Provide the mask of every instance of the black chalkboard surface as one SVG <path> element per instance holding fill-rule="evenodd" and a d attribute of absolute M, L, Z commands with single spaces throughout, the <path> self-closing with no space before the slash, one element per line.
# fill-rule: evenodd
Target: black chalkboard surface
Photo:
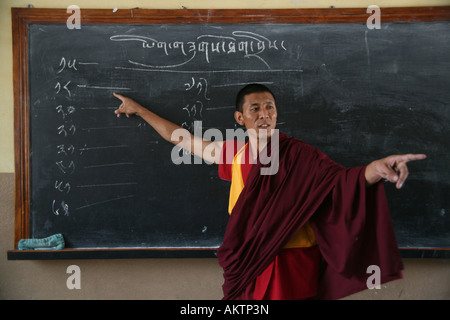
<path fill-rule="evenodd" d="M 217 248 L 221 243 L 228 217 L 227 210 L 229 183 L 218 178 L 216 165 L 194 163 L 199 160 L 191 156 L 192 164 L 174 164 L 171 157 L 174 146 L 162 140 L 154 130 L 139 117 L 117 118 L 113 112 L 120 103 L 111 93 L 116 92 L 130 97 L 162 116 L 192 131 L 195 121 L 201 121 L 202 131 L 218 127 L 226 137 L 226 129 L 237 128 L 233 117 L 235 93 L 245 84 L 255 82 L 267 84 L 276 94 L 280 131 L 310 143 L 344 166 L 357 166 L 394 153 L 426 153 L 429 159 L 410 165 L 411 176 L 402 190 L 386 185 L 396 235 L 401 248 L 450 248 L 450 143 L 449 138 L 450 102 L 450 29 L 448 21 L 435 22 L 381 23 L 381 30 L 370 30 L 363 23 L 299 24 L 155 24 L 150 25 L 120 24 L 86 24 L 79 30 L 69 30 L 65 24 L 34 23 L 29 25 L 28 45 L 30 153 L 30 235 L 36 239 L 62 232 L 69 248 Z"/>

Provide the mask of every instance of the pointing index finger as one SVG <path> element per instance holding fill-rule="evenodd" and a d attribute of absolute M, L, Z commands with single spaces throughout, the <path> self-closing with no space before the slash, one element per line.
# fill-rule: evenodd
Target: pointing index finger
<path fill-rule="evenodd" d="M 405 154 L 400 157 L 396 162 L 396 167 L 398 171 L 399 175 L 399 178 L 396 186 L 399 190 L 403 185 L 409 174 L 408 168 L 406 164 L 406 163 L 411 161 L 422 160 L 426 158 L 426 154 Z"/>
<path fill-rule="evenodd" d="M 426 158 L 426 155 L 424 154 L 407 154 L 406 156 L 405 154 L 403 161 L 407 162 L 411 161 L 422 160 Z"/>
<path fill-rule="evenodd" d="M 125 98 L 121 95 L 114 92 L 113 94 L 114 96 L 122 101 L 123 101 L 123 98 Z"/>

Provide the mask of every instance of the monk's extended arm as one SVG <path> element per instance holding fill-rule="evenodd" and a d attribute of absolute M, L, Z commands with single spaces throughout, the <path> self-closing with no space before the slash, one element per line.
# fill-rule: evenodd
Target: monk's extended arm
<path fill-rule="evenodd" d="M 114 96 L 123 102 L 115 112 L 119 118 L 121 114 L 125 114 L 128 118 L 131 115 L 135 115 L 139 116 L 155 129 L 162 138 L 191 152 L 209 162 L 218 163 L 218 156 L 223 145 L 223 141 L 209 141 L 193 135 L 187 130 L 157 115 L 139 104 L 130 98 L 114 93 Z M 212 152 L 203 152 L 207 146 L 211 145 L 213 144 Z M 195 144 L 203 146 L 201 148 L 194 148 Z M 189 137 L 188 139 L 184 139 L 181 137 Z"/>

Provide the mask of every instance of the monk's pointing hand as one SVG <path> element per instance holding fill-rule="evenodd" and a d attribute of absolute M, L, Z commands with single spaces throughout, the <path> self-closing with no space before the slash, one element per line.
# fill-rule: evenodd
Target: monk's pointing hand
<path fill-rule="evenodd" d="M 112 94 L 122 102 L 120 106 L 114 111 L 118 118 L 121 114 L 125 114 L 128 118 L 131 115 L 135 114 L 139 114 L 139 113 L 143 108 L 142 106 L 130 98 L 124 96 L 116 93 Z"/>
<path fill-rule="evenodd" d="M 392 155 L 382 159 L 376 160 L 371 163 L 366 167 L 366 171 L 365 175 L 367 184 L 371 185 L 383 179 L 387 180 L 393 183 L 396 183 L 396 187 L 399 189 L 402 187 L 409 174 L 407 163 L 413 161 L 422 160 L 426 158 L 426 155 L 422 154 L 406 154 L 402 155 Z"/>

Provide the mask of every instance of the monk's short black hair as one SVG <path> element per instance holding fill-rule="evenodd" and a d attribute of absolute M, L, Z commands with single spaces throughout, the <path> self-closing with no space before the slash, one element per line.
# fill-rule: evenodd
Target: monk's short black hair
<path fill-rule="evenodd" d="M 238 93 L 236 97 L 236 110 L 240 112 L 243 112 L 243 104 L 245 100 L 245 96 L 254 93 L 266 92 L 271 93 L 275 100 L 275 96 L 273 93 L 269 88 L 264 85 L 257 83 L 253 83 L 247 85 L 241 89 Z"/>

